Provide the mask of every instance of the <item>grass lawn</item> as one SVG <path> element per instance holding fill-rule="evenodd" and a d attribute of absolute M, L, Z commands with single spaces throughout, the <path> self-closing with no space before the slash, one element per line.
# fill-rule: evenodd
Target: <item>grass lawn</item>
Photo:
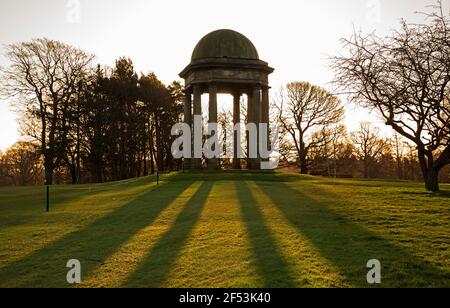
<path fill-rule="evenodd" d="M 379 259 L 382 265 L 382 287 L 450 287 L 450 186 L 444 186 L 441 194 L 426 193 L 421 183 L 396 181 L 336 180 L 281 173 L 188 173 L 165 175 L 160 186 L 156 188 L 154 176 L 107 184 L 52 187 L 51 212 L 45 214 L 44 187 L 0 188 L 0 287 L 69 287 L 66 281 L 68 259 L 79 259 L 82 265 L 82 287 L 368 287 L 366 262 L 371 259 Z"/>

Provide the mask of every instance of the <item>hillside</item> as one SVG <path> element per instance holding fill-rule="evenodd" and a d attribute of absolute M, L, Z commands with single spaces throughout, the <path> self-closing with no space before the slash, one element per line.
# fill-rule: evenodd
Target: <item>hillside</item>
<path fill-rule="evenodd" d="M 450 186 L 444 186 L 441 194 L 426 193 L 421 183 L 371 180 L 337 180 L 280 173 L 227 173 L 183 174 L 164 175 L 158 188 L 154 176 L 107 184 L 52 187 L 51 212 L 45 213 L 44 187 L 0 188 L 0 287 L 69 287 L 66 281 L 66 261 L 77 258 L 82 263 L 82 287 L 290 287 L 366 287 L 367 261 L 375 258 L 382 262 L 382 287 L 450 286 Z"/>

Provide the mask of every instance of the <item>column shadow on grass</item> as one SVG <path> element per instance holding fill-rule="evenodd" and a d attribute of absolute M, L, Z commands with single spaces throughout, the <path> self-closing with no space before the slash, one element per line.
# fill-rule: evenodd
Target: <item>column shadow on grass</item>
<path fill-rule="evenodd" d="M 264 280 L 264 287 L 280 288 L 285 287 L 294 287 L 295 285 L 292 274 L 290 273 L 288 263 L 281 254 L 274 238 L 265 222 L 262 214 L 256 203 L 251 190 L 246 182 L 235 182 L 235 188 L 238 196 L 241 212 L 249 238 L 258 274 Z"/>
<path fill-rule="evenodd" d="M 279 182 L 269 187 L 262 182 L 256 182 L 263 192 L 267 190 L 266 194 L 281 211 L 289 222 L 318 249 L 321 255 L 333 263 L 349 284 L 355 287 L 369 287 L 366 278 L 368 270 L 366 266 L 367 261 L 373 259 L 379 259 L 382 265 L 382 287 L 412 287 L 449 286 L 450 273 L 440 269 L 420 258 L 413 255 L 404 248 L 397 246 L 383 237 L 377 235 L 359 225 L 352 223 L 342 215 L 332 210 L 325 204 L 319 202 L 284 183 Z M 330 200 L 339 200 L 340 196 L 330 195 Z M 296 202 L 292 203 L 293 198 Z"/>
<path fill-rule="evenodd" d="M 139 189 L 149 185 L 150 181 L 156 182 L 156 177 L 153 181 L 150 176 L 123 181 L 89 185 L 88 184 L 80 185 L 55 185 L 50 187 L 50 213 L 45 212 L 46 198 L 45 200 L 46 190 L 46 186 L 30 187 L 21 187 L 15 188 L 4 198 L 0 197 L 0 231 L 8 228 L 24 226 L 29 226 L 34 223 L 38 224 L 44 219 L 56 213 L 61 213 L 74 204 L 79 202 L 83 203 L 90 198 L 94 197 L 96 198 L 100 197 L 106 199 L 106 195 L 118 195 L 131 189 Z M 21 190 L 29 190 L 26 194 L 21 193 Z M 18 189 L 18 193 L 14 192 Z"/>
<path fill-rule="evenodd" d="M 86 276 L 105 261 L 135 234 L 145 227 L 152 224 L 155 219 L 181 194 L 191 185 L 192 181 L 176 181 L 178 182 L 164 184 L 155 190 L 150 191 L 139 196 L 90 224 L 74 232 L 70 233 L 25 257 L 5 267 L 0 270 L 0 287 L 67 287 L 66 276 L 67 271 L 66 264 L 69 259 L 78 259 L 82 266 L 82 276 Z"/>
<path fill-rule="evenodd" d="M 213 182 L 203 182 L 195 194 L 191 197 L 170 228 L 159 240 L 134 272 L 132 273 L 122 287 L 161 287 L 166 280 L 177 258 L 186 244 L 199 219 L 213 186 Z"/>

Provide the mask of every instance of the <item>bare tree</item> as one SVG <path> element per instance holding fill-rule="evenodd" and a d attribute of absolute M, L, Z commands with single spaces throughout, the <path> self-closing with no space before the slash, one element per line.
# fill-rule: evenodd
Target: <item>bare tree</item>
<path fill-rule="evenodd" d="M 0 154 L 0 176 L 2 179 L 0 185 L 33 185 L 42 183 L 42 165 L 39 153 L 39 148 L 36 144 L 29 142 L 19 141 L 8 149 L 4 154 Z"/>
<path fill-rule="evenodd" d="M 394 151 L 395 158 L 397 166 L 397 177 L 400 179 L 404 178 L 404 174 L 402 162 L 404 155 L 404 142 L 402 141 L 402 137 L 395 133 L 391 141 Z"/>
<path fill-rule="evenodd" d="M 297 155 L 301 173 L 308 174 L 308 151 L 312 145 L 308 135 L 312 130 L 340 122 L 345 114 L 340 99 L 323 88 L 304 82 L 292 82 L 287 85 L 285 89 L 281 89 L 278 99 L 278 104 L 276 104 L 278 111 L 278 118 L 283 128 L 292 140 Z"/>
<path fill-rule="evenodd" d="M 338 177 L 338 161 L 341 155 L 349 145 L 347 133 L 345 125 L 341 124 L 335 124 L 337 125 L 326 126 L 319 130 L 314 132 L 311 137 L 312 139 L 312 145 L 310 149 L 310 157 L 313 163 L 314 174 L 318 174 L 325 175 L 336 178 Z M 323 172 L 323 166 L 325 165 L 326 173 Z"/>
<path fill-rule="evenodd" d="M 363 162 L 363 166 L 364 178 L 369 178 L 370 176 L 371 167 L 382 153 L 388 143 L 387 141 L 380 138 L 379 135 L 379 128 L 374 126 L 368 122 L 364 122 L 360 124 L 360 129 L 350 135 L 353 142 L 356 154 L 359 160 Z"/>
<path fill-rule="evenodd" d="M 332 148 L 333 166 L 333 174 L 334 178 L 337 178 L 337 167 L 338 155 L 342 150 L 345 146 L 347 142 L 347 131 L 345 125 L 341 124 L 339 125 L 335 125 L 329 129 L 331 137 Z"/>
<path fill-rule="evenodd" d="M 53 181 L 53 170 L 59 166 L 66 150 L 68 133 L 70 126 L 71 103 L 75 98 L 79 84 L 86 74 L 92 60 L 93 56 L 63 43 L 43 38 L 7 46 L 6 56 L 11 63 L 9 67 L 2 70 L 2 93 L 9 97 L 16 98 L 16 108 L 22 113 L 26 115 L 22 118 L 33 121 L 28 132 L 40 145 L 40 151 L 44 158 L 46 184 L 51 185 Z M 39 122 L 35 123 L 36 118 Z"/>
<path fill-rule="evenodd" d="M 383 39 L 374 34 L 366 35 L 360 33 L 347 40 L 343 40 L 347 54 L 333 58 L 333 66 L 336 72 L 335 82 L 342 91 L 349 94 L 350 100 L 366 107 L 377 110 L 386 122 L 390 126 L 399 134 L 412 142 L 416 145 L 422 173 L 428 191 L 439 191 L 439 171 L 450 162 L 450 23 L 440 3 L 435 8 L 437 13 L 427 14 L 428 23 L 418 24 L 409 24 L 402 20 L 402 28 Z"/>

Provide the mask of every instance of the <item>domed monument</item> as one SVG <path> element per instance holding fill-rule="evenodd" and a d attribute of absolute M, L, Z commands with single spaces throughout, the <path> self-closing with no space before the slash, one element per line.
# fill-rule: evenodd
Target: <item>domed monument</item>
<path fill-rule="evenodd" d="M 193 52 L 190 64 L 179 74 L 185 81 L 185 97 L 184 115 L 185 121 L 193 130 L 192 122 L 193 116 L 202 114 L 201 97 L 204 93 L 209 93 L 209 123 L 217 123 L 217 93 L 230 94 L 234 97 L 233 120 L 235 125 L 241 122 L 241 97 L 246 94 L 247 102 L 248 123 L 260 124 L 269 122 L 269 85 L 268 76 L 275 70 L 268 66 L 267 62 L 260 60 L 257 50 L 251 41 L 243 35 L 235 31 L 223 29 L 209 33 L 199 41 Z M 234 132 L 234 149 L 233 169 L 241 169 L 241 163 L 237 150 L 238 133 Z M 185 167 L 196 170 L 201 169 L 201 159 L 185 159 Z M 248 159 L 247 164 L 247 169 L 259 169 L 261 159 Z M 218 168 L 218 159 L 209 159 L 207 169 L 214 170 Z"/>

